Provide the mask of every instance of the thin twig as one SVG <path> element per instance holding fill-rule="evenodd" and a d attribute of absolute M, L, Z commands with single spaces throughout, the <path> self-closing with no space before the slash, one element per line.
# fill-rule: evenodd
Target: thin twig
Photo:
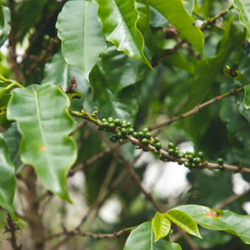
<path fill-rule="evenodd" d="M 117 148 L 121 146 L 120 144 L 115 144 L 117 145 L 112 145 L 112 147 L 94 156 L 88 160 L 80 164 L 76 167 L 70 170 L 68 174 L 68 176 L 72 176 L 73 175 L 78 171 L 86 168 L 90 166 L 96 162 L 97 161 L 101 159 L 108 154 L 112 152 Z"/>
<path fill-rule="evenodd" d="M 43 240 L 47 241 L 58 237 L 59 237 L 67 235 L 68 236 L 80 236 L 85 237 L 87 236 L 96 239 L 107 239 L 118 238 L 122 235 L 129 231 L 130 231 L 136 227 L 136 226 L 132 227 L 124 228 L 123 229 L 117 232 L 108 234 L 96 233 L 89 232 L 78 230 L 74 230 L 66 232 L 64 231 L 54 234 L 53 234 Z"/>
<path fill-rule="evenodd" d="M 16 59 L 17 59 L 16 53 L 17 35 L 16 21 L 15 6 L 15 1 L 13 0 L 9 0 L 9 6 L 11 18 L 10 23 L 11 29 L 8 38 L 8 49 L 9 59 L 11 70 L 12 73 L 14 78 L 17 82 L 21 83 L 20 71 L 19 70 L 19 65 Z"/>
<path fill-rule="evenodd" d="M 164 126 L 169 125 L 174 122 L 182 119 L 187 118 L 187 117 L 200 112 L 201 110 L 202 109 L 216 102 L 220 101 L 225 98 L 236 94 L 243 91 L 244 89 L 242 88 L 238 88 L 240 89 L 233 89 L 229 92 L 222 95 L 217 96 L 214 98 L 202 104 L 198 105 L 189 111 L 179 116 L 169 119 L 164 122 L 149 128 L 151 131 L 154 130 L 158 129 Z"/>
<path fill-rule="evenodd" d="M 247 190 L 243 192 L 243 193 L 239 195 L 235 194 L 227 198 L 218 204 L 213 207 L 213 210 L 217 210 L 221 209 L 226 206 L 232 203 L 242 197 L 247 195 L 250 191 L 250 189 L 247 189 Z"/>
<path fill-rule="evenodd" d="M 10 243 L 12 247 L 13 250 L 20 250 L 22 249 L 22 245 L 18 245 L 17 243 L 16 232 L 17 230 L 21 230 L 20 229 L 16 224 L 11 217 L 9 213 L 7 215 L 7 225 L 5 227 L 5 231 L 3 232 L 8 233 L 12 234 L 11 235 L 11 237 L 7 239 Z"/>

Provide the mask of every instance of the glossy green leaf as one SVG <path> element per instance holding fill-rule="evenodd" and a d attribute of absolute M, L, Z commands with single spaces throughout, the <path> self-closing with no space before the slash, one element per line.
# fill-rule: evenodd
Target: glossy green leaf
<path fill-rule="evenodd" d="M 17 128 L 22 135 L 22 139 L 20 149 L 21 160 L 26 164 L 32 165 L 41 181 L 48 189 L 62 198 L 70 202 L 66 187 L 66 178 L 68 170 L 73 164 L 76 159 L 76 146 L 74 142 L 68 135 L 74 127 L 73 120 L 67 111 L 69 104 L 69 100 L 61 88 L 54 85 L 48 85 L 42 86 L 36 85 L 32 85 L 25 89 L 17 89 L 13 90 L 9 105 L 7 111 L 7 118 L 17 120 Z"/>
<path fill-rule="evenodd" d="M 204 39 L 203 34 L 199 28 L 197 26 L 193 25 L 195 21 L 187 12 L 185 9 L 181 0 L 167 0 L 169 1 L 161 0 L 149 0 L 150 5 L 151 5 L 157 10 L 175 26 L 181 34 L 183 38 L 186 38 L 194 47 L 194 48 L 202 54 L 203 52 L 203 47 Z"/>
<path fill-rule="evenodd" d="M 184 6 L 187 12 L 191 15 L 194 9 L 195 4 L 195 0 L 182 0 Z"/>
<path fill-rule="evenodd" d="M 3 136 L 6 142 L 8 149 L 10 158 L 13 163 L 14 164 L 16 173 L 18 173 L 23 166 L 24 165 L 21 160 L 20 157 L 20 149 L 21 135 L 18 131 L 16 125 L 16 123 L 12 123 L 12 125 L 4 134 L 3 132 Z"/>
<path fill-rule="evenodd" d="M 139 19 L 136 24 L 137 28 L 143 33 L 148 29 L 150 22 L 151 12 L 150 14 L 150 9 L 149 5 L 148 0 L 136 0 L 136 10 L 138 11 L 139 15 Z"/>
<path fill-rule="evenodd" d="M 152 226 L 151 222 L 144 222 L 133 230 L 131 232 L 125 243 L 124 250 L 138 249 L 145 250 L 181 250 L 181 249 L 180 245 L 169 241 L 170 240 L 165 240 L 161 239 L 156 242 L 154 242 L 154 235 Z"/>
<path fill-rule="evenodd" d="M 150 7 L 151 17 L 150 24 L 151 26 L 156 27 L 160 27 L 169 28 L 169 25 L 170 23 L 161 13 L 151 6 Z"/>
<path fill-rule="evenodd" d="M 239 93 L 237 96 L 233 96 L 225 99 L 220 102 L 220 108 L 219 115 L 223 122 L 225 122 L 227 129 L 227 134 L 230 148 L 228 149 L 227 153 L 228 163 L 238 162 L 244 166 L 250 167 L 250 140 L 248 139 L 250 136 L 250 116 L 249 109 L 245 109 L 243 105 L 243 93 Z M 225 83 L 221 85 L 221 92 L 224 93 L 228 92 L 232 89 L 233 85 L 234 84 Z"/>
<path fill-rule="evenodd" d="M 187 71 L 191 74 L 194 74 L 195 68 L 194 63 L 187 60 L 185 56 L 178 51 L 177 51 L 171 55 L 169 57 L 168 56 L 164 62 L 167 62 L 169 65 L 178 67 L 179 68 Z"/>
<path fill-rule="evenodd" d="M 4 27 L 4 12 L 3 7 L 0 3 L 0 38 L 2 36 Z"/>
<path fill-rule="evenodd" d="M 97 0 L 99 7 L 98 12 L 98 16 L 103 26 L 103 33 L 107 41 L 109 41 L 116 45 L 117 49 L 126 53 L 130 57 L 136 60 L 139 60 L 151 67 L 151 65 L 145 56 L 143 52 L 144 45 L 144 41 L 143 37 L 141 33 L 136 26 L 139 15 L 136 9 L 135 2 L 134 0 L 126 0 L 128 1 L 120 0 Z"/>
<path fill-rule="evenodd" d="M 10 12 L 8 7 L 0 5 L 0 16 L 2 13 L 2 19 L 0 27 L 0 47 L 2 46 L 7 39 L 10 31 Z"/>
<path fill-rule="evenodd" d="M 16 184 L 15 179 L 15 168 L 9 157 L 9 154 L 7 146 L 5 141 L 1 134 L 0 136 L 0 206 L 4 207 L 12 216 L 14 215 L 13 206 L 13 202 L 15 191 Z"/>
<path fill-rule="evenodd" d="M 162 238 L 163 238 L 169 234 L 171 227 L 171 222 L 168 218 L 167 215 L 162 213 L 156 212 L 156 213 L 153 219 L 152 220 L 152 225 L 155 237 L 155 242 Z"/>
<path fill-rule="evenodd" d="M 32 28 L 40 22 L 43 17 L 44 10 L 46 9 L 46 4 L 48 4 L 49 0 L 42 0 L 36 1 L 33 0 L 29 1 L 21 1 L 19 5 L 19 10 L 16 14 L 16 18 L 19 18 L 18 23 L 17 21 L 18 30 L 20 30 L 22 34 L 20 35 L 22 36 Z M 24 13 L 29 13 L 28 15 Z"/>
<path fill-rule="evenodd" d="M 105 117 L 117 117 L 121 119 L 124 119 L 133 123 L 135 119 L 135 116 L 138 110 L 138 101 L 134 86 L 127 87 L 120 92 L 114 94 L 108 87 L 107 89 L 107 84 L 98 66 L 96 66 L 93 70 L 90 75 L 90 83 L 94 90 L 94 94 L 93 99 L 97 110 L 100 110 L 101 114 Z"/>
<path fill-rule="evenodd" d="M 102 53 L 100 62 L 102 69 L 104 75 L 108 85 L 112 92 L 119 92 L 124 88 L 128 86 L 138 82 L 143 79 L 143 77 L 149 69 L 145 64 L 140 61 L 136 61 L 128 57 L 122 52 L 117 51 L 115 46 L 111 45 Z"/>
<path fill-rule="evenodd" d="M 204 206 L 194 205 L 184 205 L 174 208 L 184 212 L 188 214 L 199 224 L 203 227 L 213 230 L 219 230 L 227 232 L 239 237 L 245 244 L 250 244 L 250 215 L 240 215 L 228 210 L 221 210 L 215 211 L 212 209 Z"/>
<path fill-rule="evenodd" d="M 199 232 L 198 226 L 197 225 L 195 221 L 191 216 L 184 212 L 176 209 L 170 209 L 166 214 L 169 219 L 170 220 L 178 226 L 188 233 L 197 237 L 202 238 Z"/>
<path fill-rule="evenodd" d="M 246 85 L 245 87 L 244 85 L 244 91 L 245 91 L 243 103 L 244 103 L 244 107 L 247 109 L 250 109 L 250 85 Z"/>
<path fill-rule="evenodd" d="M 240 20 L 243 25 L 247 28 L 247 38 L 250 43 L 250 2 L 247 0 L 234 0 L 233 3 L 235 7 L 239 9 L 240 13 Z"/>
<path fill-rule="evenodd" d="M 51 62 L 45 64 L 44 77 L 42 83 L 43 84 L 54 84 L 58 86 L 61 86 L 64 91 L 69 87 L 71 83 L 70 80 L 73 76 L 75 78 L 77 85 L 76 91 L 80 91 L 81 94 L 83 98 L 84 98 L 87 93 L 90 86 L 87 82 L 82 72 L 76 67 L 72 65 L 67 64 L 64 59 L 61 53 L 56 53 L 53 57 Z"/>
<path fill-rule="evenodd" d="M 97 5 L 90 1 L 85 1 L 71 1 L 66 3 L 58 17 L 56 25 L 58 29 L 58 35 L 62 42 L 62 52 L 66 62 L 71 65 L 74 65 L 80 69 L 88 80 L 90 72 L 96 63 L 97 59 L 99 55 L 106 47 L 106 43 L 102 35 L 101 26 L 97 19 Z"/>
<path fill-rule="evenodd" d="M 190 84 L 191 86 L 191 91 L 189 101 L 186 106 L 187 110 L 202 102 L 204 98 L 208 92 L 214 80 L 217 75 L 225 65 L 228 58 L 234 49 L 241 47 L 245 38 L 245 30 L 243 26 L 236 22 L 233 22 L 233 18 L 231 18 L 226 27 L 224 33 L 223 39 L 222 39 L 218 53 L 215 57 L 209 58 L 205 58 L 201 60 L 196 64 L 194 76 Z"/>
<path fill-rule="evenodd" d="M 6 112 L 8 103 L 10 98 L 10 93 L 12 89 L 19 87 L 24 87 L 15 81 L 4 78 L 0 73 L 0 116 L 4 116 Z M 5 119 L 4 119 L 0 121 L 0 125 L 3 125 L 2 122 L 5 122 Z"/>

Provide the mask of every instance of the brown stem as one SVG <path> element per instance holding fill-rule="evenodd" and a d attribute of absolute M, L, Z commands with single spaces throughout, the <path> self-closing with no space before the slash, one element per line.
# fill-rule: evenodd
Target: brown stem
<path fill-rule="evenodd" d="M 174 122 L 185 118 L 192 115 L 200 112 L 200 110 L 212 104 L 225 98 L 236 94 L 243 91 L 243 88 L 238 88 L 240 89 L 233 89 L 229 92 L 223 95 L 217 96 L 214 98 L 200 105 L 198 105 L 192 109 L 185 113 L 179 116 L 169 119 L 164 122 L 149 128 L 151 131 L 157 129 L 158 129 L 164 126 L 169 125 Z"/>
<path fill-rule="evenodd" d="M 17 63 L 16 48 L 17 39 L 16 36 L 17 33 L 16 28 L 15 7 L 15 1 L 13 0 L 9 0 L 9 6 L 11 18 L 10 23 L 11 28 L 8 39 L 9 42 L 8 47 L 8 52 L 11 71 L 15 80 L 20 83 L 21 81 L 21 79 L 19 69 L 19 64 Z"/>
<path fill-rule="evenodd" d="M 37 250 L 41 250 L 45 249 L 44 238 L 45 234 L 44 232 L 44 228 L 42 220 L 42 216 L 39 212 L 39 202 L 37 198 L 36 187 L 36 176 L 34 171 L 32 167 L 26 165 L 23 169 L 24 174 L 25 176 L 25 180 L 27 188 L 25 192 L 24 193 L 25 199 L 27 203 L 27 208 L 25 212 L 25 216 L 27 219 L 27 221 L 30 231 L 32 243 L 32 249 Z"/>
<path fill-rule="evenodd" d="M 11 245 L 13 250 L 20 250 L 22 249 L 22 245 L 18 245 L 17 243 L 16 232 L 17 230 L 21 230 L 20 229 L 13 220 L 10 215 L 11 214 L 7 214 L 7 225 L 5 227 L 5 233 L 9 232 L 11 235 L 11 237 L 7 239 L 9 240 L 7 241 L 9 241 Z"/>

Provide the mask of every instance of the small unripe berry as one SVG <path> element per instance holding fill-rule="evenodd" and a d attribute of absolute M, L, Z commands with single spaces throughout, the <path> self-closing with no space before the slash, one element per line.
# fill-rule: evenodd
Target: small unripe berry
<path fill-rule="evenodd" d="M 148 139 L 150 139 L 152 135 L 151 134 L 150 132 L 146 132 L 145 134 L 144 132 L 144 137 Z"/>
<path fill-rule="evenodd" d="M 111 117 L 109 117 L 108 120 L 109 123 L 113 122 L 113 118 Z"/>
<path fill-rule="evenodd" d="M 219 165 L 223 165 L 224 164 L 224 160 L 222 158 L 218 158 L 217 161 Z"/>
<path fill-rule="evenodd" d="M 122 135 L 127 135 L 127 129 L 126 128 L 122 128 L 121 131 Z"/>
<path fill-rule="evenodd" d="M 136 138 L 138 138 L 138 133 L 137 132 L 133 132 L 132 136 Z"/>
<path fill-rule="evenodd" d="M 144 138 L 144 133 L 141 131 L 139 131 L 138 134 L 138 136 L 140 139 Z"/>
<path fill-rule="evenodd" d="M 201 158 L 199 157 L 195 157 L 194 159 L 194 163 L 198 165 L 201 161 Z"/>
<path fill-rule="evenodd" d="M 175 151 L 175 149 L 171 148 L 169 148 L 168 151 L 170 155 L 174 155 Z"/>
<path fill-rule="evenodd" d="M 174 149 L 175 147 L 174 143 L 170 142 L 169 144 L 168 142 L 168 148 L 170 148 Z"/>
<path fill-rule="evenodd" d="M 116 137 L 118 136 L 114 135 L 110 137 L 110 141 L 112 142 L 116 142 L 118 138 Z"/>
<path fill-rule="evenodd" d="M 149 144 L 149 140 L 146 138 L 144 138 L 141 140 L 142 144 L 147 145 Z"/>
<path fill-rule="evenodd" d="M 128 129 L 128 134 L 132 135 L 134 133 L 134 129 L 132 128 L 128 128 L 127 131 Z"/>
<path fill-rule="evenodd" d="M 160 150 L 162 146 L 161 147 L 161 143 L 157 142 L 155 145 L 155 148 L 158 150 Z"/>
<path fill-rule="evenodd" d="M 121 124 L 120 118 L 119 120 L 118 118 L 114 120 L 115 125 L 118 126 Z"/>

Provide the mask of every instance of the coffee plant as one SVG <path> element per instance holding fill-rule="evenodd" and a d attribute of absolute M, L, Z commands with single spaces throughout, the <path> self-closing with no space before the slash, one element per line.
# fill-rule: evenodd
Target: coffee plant
<path fill-rule="evenodd" d="M 250 161 L 250 3 L 246 0 L 72 0 L 2 0 L 0 4 L 0 202 L 1 248 L 6 249 L 152 249 L 249 249 L 250 239 L 250 217 L 244 208 L 249 200 Z M 174 168 L 187 170 L 188 185 L 183 193 L 165 197 L 158 194 L 154 188 L 164 176 L 161 171 L 169 167 L 169 162 L 177 163 Z M 158 167 L 158 174 L 152 187 L 145 185 L 145 175 L 153 165 Z M 244 179 L 245 189 L 237 193 L 235 189 L 235 175 Z M 195 150 L 183 149 L 182 142 L 192 141 Z M 105 207 L 112 210 L 116 218 L 112 220 L 103 212 Z M 114 201 L 119 205 L 107 205 Z"/>

